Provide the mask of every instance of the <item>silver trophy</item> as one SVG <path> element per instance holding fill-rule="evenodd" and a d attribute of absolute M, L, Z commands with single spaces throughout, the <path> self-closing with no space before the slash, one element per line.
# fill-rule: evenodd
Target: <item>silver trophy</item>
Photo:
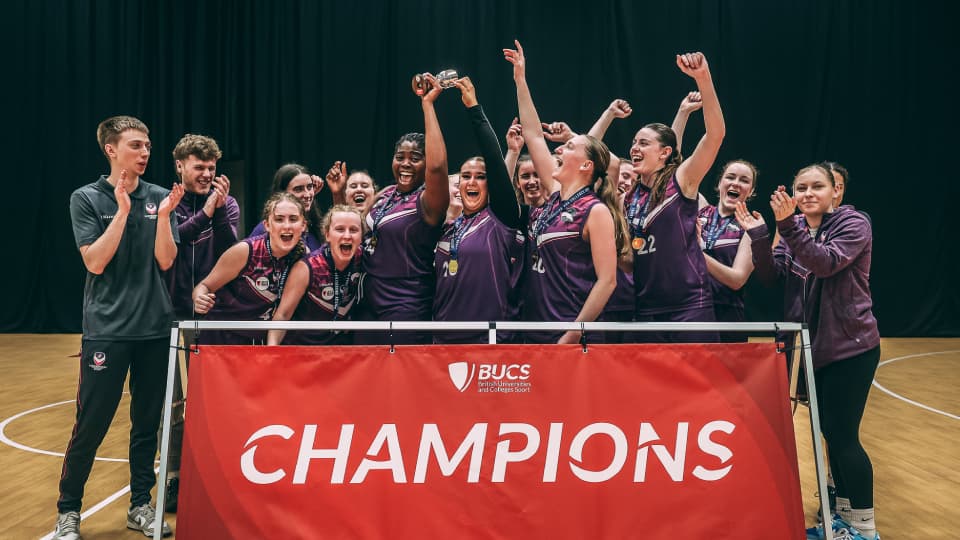
<path fill-rule="evenodd" d="M 454 87 L 457 79 L 459 78 L 456 70 L 450 69 L 446 69 L 436 74 L 435 76 L 441 88 L 445 89 Z M 413 89 L 416 94 L 422 96 L 430 89 L 425 76 L 431 75 L 428 73 L 414 75 L 412 82 Z"/>

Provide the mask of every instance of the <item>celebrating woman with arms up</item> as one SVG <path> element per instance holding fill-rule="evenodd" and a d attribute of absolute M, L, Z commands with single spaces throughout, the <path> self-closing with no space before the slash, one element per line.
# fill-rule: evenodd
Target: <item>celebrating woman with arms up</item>
<path fill-rule="evenodd" d="M 456 82 L 468 111 L 474 133 L 480 146 L 482 155 L 469 158 L 461 165 L 459 188 L 464 212 L 445 228 L 437 248 L 435 258 L 437 285 L 434 303 L 434 321 L 493 321 L 512 320 L 518 316 L 518 285 L 524 265 L 526 215 L 521 216 L 521 209 L 515 198 L 509 174 L 502 158 L 497 138 L 477 100 L 475 88 L 471 80 L 467 76 Z M 435 343 L 486 343 L 488 332 L 456 333 L 441 332 L 434 336 Z M 511 340 L 513 336 L 502 336 L 501 340 Z"/>
<path fill-rule="evenodd" d="M 512 64 L 523 136 L 546 193 L 553 194 L 541 208 L 531 212 L 528 239 L 531 244 L 531 257 L 527 260 L 529 277 L 525 290 L 523 319 L 530 321 L 594 321 L 601 313 L 616 285 L 616 267 L 618 253 L 625 240 L 616 194 L 616 178 L 608 178 L 607 170 L 610 163 L 610 153 L 605 144 L 590 136 L 578 135 L 566 141 L 557 151 L 557 157 L 551 155 L 544 138 L 543 128 L 525 78 L 525 57 L 519 42 L 515 41 L 516 49 L 504 49 L 504 56 Z M 526 341 L 537 343 L 575 343 L 579 338 L 579 332 L 555 332 L 528 332 Z M 598 180 L 601 186 L 600 193 L 593 191 Z M 559 184 L 559 192 L 552 193 L 555 183 Z"/>
<path fill-rule="evenodd" d="M 433 264 L 434 250 L 441 233 L 449 202 L 446 150 L 433 104 L 443 90 L 433 76 L 424 75 L 428 89 L 421 97 L 426 134 L 410 133 L 402 136 L 396 145 L 393 158 L 393 171 L 397 185 L 388 187 L 381 192 L 366 217 L 369 232 L 365 242 L 362 265 L 366 275 L 362 283 L 363 319 L 386 321 L 431 321 L 435 281 Z M 429 343 L 433 338 L 427 333 L 398 334 L 392 343 Z M 365 332 L 356 334 L 356 342 L 368 344 L 385 343 L 390 340 L 385 334 Z"/>
<path fill-rule="evenodd" d="M 705 261 L 701 251 L 697 233 L 698 191 L 702 180 L 714 162 L 725 134 L 725 124 L 706 58 L 698 52 L 677 55 L 676 64 L 681 71 L 695 80 L 702 98 L 706 132 L 689 158 L 684 160 L 679 152 L 675 131 L 664 124 L 648 124 L 636 133 L 630 153 L 639 180 L 624 201 L 626 217 L 630 230 L 636 300 L 635 321 L 714 321 L 712 294 Z M 680 332 L 676 333 L 641 334 L 638 339 L 657 341 L 716 341 L 716 332 Z"/>

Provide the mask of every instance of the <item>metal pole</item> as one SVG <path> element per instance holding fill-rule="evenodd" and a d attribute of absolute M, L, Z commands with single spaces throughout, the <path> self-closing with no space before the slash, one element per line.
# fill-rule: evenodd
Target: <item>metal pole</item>
<path fill-rule="evenodd" d="M 171 330 L 167 376 L 163 412 L 159 475 L 157 483 L 157 500 L 153 539 L 158 540 L 162 539 L 162 526 L 164 513 L 166 476 L 168 471 L 168 465 L 172 408 L 172 401 L 176 362 L 178 362 L 178 351 L 180 330 L 178 326 L 174 325 Z"/>
<path fill-rule="evenodd" d="M 822 443 L 819 416 L 819 410 L 812 358 L 812 344 L 809 331 L 805 323 L 801 332 L 801 348 L 803 353 L 809 405 L 810 420 L 820 502 L 820 508 L 823 521 L 825 540 L 833 540 L 832 523 L 832 514 L 830 513 L 827 481 L 826 476 L 827 469 L 824 458 L 824 448 Z"/>

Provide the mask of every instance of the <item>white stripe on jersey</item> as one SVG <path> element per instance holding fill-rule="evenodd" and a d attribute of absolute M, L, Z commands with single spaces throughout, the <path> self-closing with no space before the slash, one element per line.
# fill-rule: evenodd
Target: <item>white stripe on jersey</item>
<path fill-rule="evenodd" d="M 648 228 L 654 219 L 665 210 L 667 206 L 676 200 L 681 194 L 678 192 L 669 197 L 664 200 L 646 216 L 644 223 L 641 224 L 641 228 Z"/>
<path fill-rule="evenodd" d="M 575 231 L 569 232 L 558 232 L 541 234 L 537 239 L 537 245 L 538 247 L 555 240 L 572 237 L 579 237 L 580 233 Z"/>

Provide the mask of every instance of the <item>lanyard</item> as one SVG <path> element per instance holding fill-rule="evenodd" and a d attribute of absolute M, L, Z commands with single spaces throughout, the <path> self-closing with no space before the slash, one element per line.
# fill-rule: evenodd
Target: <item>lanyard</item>
<path fill-rule="evenodd" d="M 480 212 L 478 212 L 470 216 L 462 214 L 454 221 L 451 228 L 452 232 L 450 243 L 450 256 L 455 261 L 458 257 L 459 246 L 463 238 L 473 224 Z"/>
<path fill-rule="evenodd" d="M 341 285 L 340 272 L 336 267 L 329 244 L 323 247 L 322 252 L 332 276 L 334 284 L 333 309 L 333 321 L 337 320 L 339 313 L 339 307 L 343 301 L 343 297 L 347 289 L 347 282 L 350 276 L 349 265 L 345 273 L 343 282 Z"/>
<path fill-rule="evenodd" d="M 288 274 L 292 264 L 287 264 L 288 255 L 280 259 L 274 258 L 272 250 L 269 235 L 267 235 L 265 239 L 265 244 L 269 255 L 273 264 L 272 278 L 279 283 L 277 295 L 273 308 L 276 308 L 279 304 Z M 279 276 L 279 280 L 276 279 L 278 273 L 276 267 L 276 262 L 283 262 L 285 266 Z M 291 254 L 296 251 L 297 245 L 291 252 Z"/>
<path fill-rule="evenodd" d="M 706 250 L 712 250 L 719 237 L 733 221 L 734 217 L 735 216 L 719 217 L 719 209 L 716 209 L 712 214 L 708 228 L 704 231 L 706 236 L 705 241 Z"/>
<path fill-rule="evenodd" d="M 546 208 L 538 217 L 534 224 L 532 231 L 534 241 L 537 242 L 540 235 L 557 217 L 565 211 L 577 201 L 593 191 L 590 186 L 582 188 L 572 196 L 566 200 L 560 201 L 556 204 L 551 208 Z"/>
<path fill-rule="evenodd" d="M 645 229 L 645 221 L 649 212 L 649 208 L 652 197 L 652 193 L 648 190 L 644 190 L 644 186 L 638 182 L 626 210 L 626 216 L 625 216 L 632 233 L 640 229 Z M 640 200 L 645 192 L 646 198 L 642 207 L 640 207 Z"/>

